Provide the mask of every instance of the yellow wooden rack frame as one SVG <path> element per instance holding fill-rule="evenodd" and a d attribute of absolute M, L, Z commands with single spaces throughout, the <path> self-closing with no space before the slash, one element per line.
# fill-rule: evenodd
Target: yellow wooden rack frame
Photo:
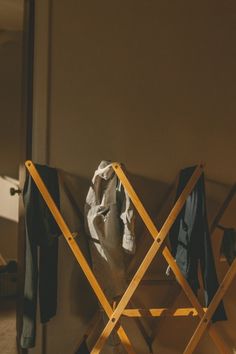
<path fill-rule="evenodd" d="M 220 354 L 231 354 L 231 350 L 218 331 L 211 322 L 211 318 L 224 295 L 231 283 L 236 272 L 236 259 L 232 264 L 208 308 L 202 308 L 196 296 L 181 272 L 172 255 L 167 246 L 163 245 L 168 233 L 185 203 L 188 196 L 192 191 L 202 173 L 204 168 L 203 164 L 199 164 L 196 168 L 187 184 L 172 209 L 160 231 L 157 229 L 133 188 L 119 163 L 113 163 L 112 167 L 126 190 L 133 204 L 150 233 L 153 238 L 153 242 L 151 246 L 115 309 L 109 302 L 73 236 L 52 198 L 32 161 L 26 161 L 25 165 L 57 223 L 65 239 L 83 271 L 100 303 L 108 317 L 108 321 L 105 327 L 91 351 L 92 354 L 96 354 L 100 353 L 107 339 L 113 330 L 115 329 L 127 353 L 132 354 L 136 354 L 132 342 L 119 322 L 121 316 L 136 317 L 150 317 L 170 316 L 177 317 L 185 316 L 187 317 L 196 316 L 200 317 L 200 321 L 183 354 L 192 354 L 206 329 Z M 158 252 L 161 253 L 171 268 L 177 280 L 193 307 L 170 310 L 166 308 L 148 309 L 132 309 L 126 308 L 149 266 Z"/>

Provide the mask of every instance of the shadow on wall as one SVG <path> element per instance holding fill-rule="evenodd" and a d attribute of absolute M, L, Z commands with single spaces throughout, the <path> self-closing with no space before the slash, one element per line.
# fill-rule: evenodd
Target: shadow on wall
<path fill-rule="evenodd" d="M 71 298 L 70 307 L 70 313 L 75 316 L 78 316 L 82 321 L 86 321 L 88 319 L 92 317 L 97 308 L 97 303 L 96 298 L 93 293 L 92 289 L 88 281 L 80 267 L 76 261 L 70 275 L 70 300 Z"/>
<path fill-rule="evenodd" d="M 96 302 L 95 297 L 89 284 L 78 262 L 67 245 L 64 241 L 61 244 L 60 262 L 62 266 L 60 272 L 64 272 L 64 276 L 59 276 L 62 286 L 65 285 L 65 276 L 67 279 L 68 285 L 69 305 L 68 309 L 70 314 L 79 318 L 81 321 L 86 323 L 88 319 L 92 316 L 96 308 Z M 84 223 L 84 213 L 83 211 L 87 193 L 90 185 L 89 181 L 85 178 L 73 175 L 62 170 L 63 178 L 63 189 L 60 190 L 62 203 L 61 210 L 63 216 L 71 231 L 72 232 L 77 232 L 76 241 L 80 248 L 88 263 L 91 265 L 91 261 L 89 251 L 88 237 L 85 232 Z M 68 262 L 70 262 L 70 270 L 68 273 Z M 65 262 L 66 259 L 66 269 L 64 268 Z"/>

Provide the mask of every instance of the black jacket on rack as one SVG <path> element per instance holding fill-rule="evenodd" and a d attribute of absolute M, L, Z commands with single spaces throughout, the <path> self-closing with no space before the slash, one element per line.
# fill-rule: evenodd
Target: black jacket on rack
<path fill-rule="evenodd" d="M 195 186 L 192 192 L 188 197 L 185 204 L 170 231 L 169 236 L 173 255 L 184 276 L 188 281 L 195 294 L 199 288 L 198 271 L 198 264 L 200 261 L 200 265 L 205 293 L 205 300 L 206 306 L 208 306 L 217 290 L 219 285 L 217 278 L 210 238 L 206 207 L 204 174 L 202 174 Z M 180 195 L 195 170 L 195 166 L 181 170 L 178 183 L 176 200 Z M 213 322 L 227 319 L 223 304 L 221 301 L 212 318 Z"/>
<path fill-rule="evenodd" d="M 35 346 L 35 329 L 37 296 L 39 287 L 39 301 L 41 322 L 44 323 L 56 314 L 57 302 L 57 271 L 58 249 L 58 237 L 61 233 L 51 213 L 41 195 L 31 176 L 27 175 L 26 181 L 24 186 L 23 195 L 25 210 L 26 237 L 25 272 L 24 300 L 23 311 L 23 321 L 21 339 L 21 344 L 22 348 L 29 348 Z M 59 207 L 59 191 L 57 170 L 46 166 L 35 165 L 40 175 L 58 207 Z"/>

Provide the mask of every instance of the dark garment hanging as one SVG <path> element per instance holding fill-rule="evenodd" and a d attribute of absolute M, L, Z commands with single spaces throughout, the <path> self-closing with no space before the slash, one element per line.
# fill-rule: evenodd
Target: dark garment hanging
<path fill-rule="evenodd" d="M 231 265 L 233 262 L 236 256 L 236 230 L 232 228 L 223 228 L 224 232 L 220 250 L 220 254 L 223 254 L 226 258 L 229 265 Z M 223 227 L 218 226 L 221 228 Z"/>
<path fill-rule="evenodd" d="M 169 236 L 173 255 L 184 276 L 188 281 L 195 294 L 199 288 L 198 273 L 198 264 L 200 261 L 200 265 L 205 293 L 205 300 L 206 306 L 208 306 L 217 290 L 219 285 L 217 278 L 213 255 L 211 244 L 207 217 L 205 191 L 204 173 L 202 174 L 192 192 L 188 197 L 185 204 L 175 222 L 170 232 Z M 196 168 L 194 166 L 181 170 L 179 180 L 176 199 L 179 197 Z M 227 319 L 223 304 L 221 301 L 212 318 L 213 322 Z"/>
<path fill-rule="evenodd" d="M 86 338 L 88 337 L 85 337 L 79 347 L 75 353 L 76 354 L 89 354 L 90 352 L 88 348 L 86 342 Z"/>
<path fill-rule="evenodd" d="M 40 317 L 42 323 L 46 323 L 52 317 L 56 314 L 57 302 L 57 270 L 58 248 L 58 237 L 61 233 L 51 213 L 41 195 L 31 176 L 27 175 L 26 181 L 24 186 L 23 197 L 25 209 L 26 243 L 26 253 L 25 276 L 23 316 L 23 323 L 21 339 L 21 344 L 22 348 L 29 348 L 35 346 L 35 331 L 37 296 L 39 288 L 39 295 Z M 57 170 L 46 166 L 36 165 L 38 171 L 56 204 L 59 208 L 59 194 Z"/>

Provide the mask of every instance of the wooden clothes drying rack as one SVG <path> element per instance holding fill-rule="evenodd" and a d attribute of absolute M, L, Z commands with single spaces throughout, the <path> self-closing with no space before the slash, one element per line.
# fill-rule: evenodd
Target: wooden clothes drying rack
<path fill-rule="evenodd" d="M 102 289 L 74 238 L 40 176 L 32 161 L 26 161 L 25 165 L 33 179 L 47 205 L 56 221 L 64 237 L 81 267 L 100 303 L 108 317 L 108 321 L 103 331 L 91 351 L 92 354 L 98 354 L 102 349 L 105 342 L 113 330 L 115 329 L 127 353 L 132 354 L 136 353 L 133 347 L 132 342 L 119 322 L 121 316 L 138 317 L 148 316 L 157 317 L 166 314 L 173 316 L 197 316 L 201 319 L 197 328 L 183 353 L 188 354 L 193 353 L 203 334 L 207 330 L 216 347 L 221 354 L 231 354 L 231 350 L 218 331 L 211 322 L 211 318 L 231 283 L 236 273 L 236 259 L 232 264 L 210 304 L 207 309 L 203 309 L 193 291 L 184 277 L 169 250 L 163 243 L 182 208 L 187 198 L 194 188 L 203 171 L 203 164 L 199 164 L 176 202 L 160 231 L 158 231 L 126 176 L 119 163 L 113 163 L 112 167 L 126 190 L 133 204 L 150 233 L 153 238 L 153 242 L 150 248 L 118 304 L 114 309 L 107 299 Z M 168 311 L 168 309 L 132 309 L 126 308 L 149 266 L 158 252 L 162 254 L 172 270 L 177 280 L 193 307 L 192 308 L 178 309 L 174 311 Z"/>

